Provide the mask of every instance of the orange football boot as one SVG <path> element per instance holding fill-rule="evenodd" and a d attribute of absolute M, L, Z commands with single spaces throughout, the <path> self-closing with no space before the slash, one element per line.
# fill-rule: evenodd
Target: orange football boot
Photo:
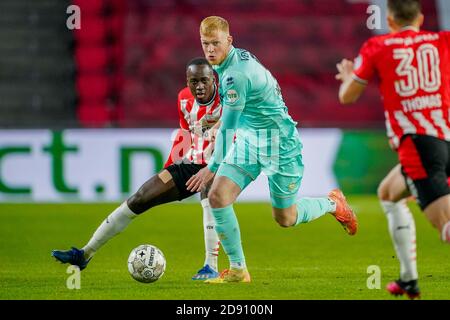
<path fill-rule="evenodd" d="M 345 230 L 350 236 L 356 234 L 358 227 L 358 223 L 357 218 L 353 211 L 348 204 L 344 195 L 340 189 L 334 189 L 329 193 L 328 197 L 336 203 L 336 212 L 332 213 L 335 217 L 337 221 L 341 223 Z"/>
<path fill-rule="evenodd" d="M 206 280 L 205 283 L 217 284 L 220 283 L 247 283 L 251 282 L 251 278 L 249 273 L 247 269 L 224 269 L 220 274 L 218 278 L 210 279 Z"/>

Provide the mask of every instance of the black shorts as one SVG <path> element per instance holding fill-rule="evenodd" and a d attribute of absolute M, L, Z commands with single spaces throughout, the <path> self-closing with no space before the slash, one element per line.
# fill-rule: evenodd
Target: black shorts
<path fill-rule="evenodd" d="M 419 135 L 406 135 L 402 140 L 398 152 L 400 162 L 402 166 L 402 171 L 411 194 L 415 196 L 420 207 L 423 210 L 431 203 L 437 199 L 450 193 L 450 189 L 448 183 L 448 177 L 450 174 L 450 142 L 429 136 Z"/>
<path fill-rule="evenodd" d="M 199 171 L 207 165 L 202 165 L 187 163 L 176 163 L 178 164 L 173 164 L 164 169 L 169 171 L 176 186 L 179 192 L 179 199 L 180 201 L 193 195 L 198 192 L 192 192 L 187 190 L 186 183 L 189 179 Z"/>

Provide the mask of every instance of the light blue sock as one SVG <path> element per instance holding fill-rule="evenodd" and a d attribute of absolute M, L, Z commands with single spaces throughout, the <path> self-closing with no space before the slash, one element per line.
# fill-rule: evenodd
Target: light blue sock
<path fill-rule="evenodd" d="M 297 200 L 297 219 L 295 225 L 302 223 L 307 223 L 316 219 L 320 217 L 328 212 L 331 212 L 335 210 L 335 204 L 327 198 L 302 198 Z"/>
<path fill-rule="evenodd" d="M 215 227 L 223 248 L 229 259 L 231 266 L 245 268 L 245 259 L 241 242 L 241 239 L 239 225 L 235 214 L 232 205 L 222 208 L 211 208 L 213 216 L 215 217 L 216 226 Z"/>

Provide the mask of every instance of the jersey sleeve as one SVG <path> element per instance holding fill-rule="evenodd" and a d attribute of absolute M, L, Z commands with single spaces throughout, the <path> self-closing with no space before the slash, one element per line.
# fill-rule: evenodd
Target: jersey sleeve
<path fill-rule="evenodd" d="M 182 159 L 184 152 L 186 148 L 185 145 L 188 139 L 190 140 L 189 126 L 183 114 L 181 107 L 182 100 L 181 91 L 178 96 L 178 105 L 177 103 L 178 109 L 180 129 L 178 129 L 177 134 L 173 142 L 172 147 L 167 160 L 164 166 L 166 168 L 178 160 Z M 190 146 L 190 141 L 188 143 Z"/>
<path fill-rule="evenodd" d="M 447 46 L 450 46 L 450 31 L 441 31 L 440 34 L 444 39 L 444 43 L 445 42 Z"/>
<path fill-rule="evenodd" d="M 179 119 L 180 128 L 184 129 L 185 130 L 189 130 L 189 126 L 186 120 L 182 111 L 182 103 L 183 99 L 180 92 L 178 96 L 178 101 L 177 105 L 178 109 Z"/>
<path fill-rule="evenodd" d="M 375 52 L 374 45 L 374 41 L 371 39 L 364 43 L 360 50 L 359 55 L 355 58 L 354 63 L 354 67 L 353 78 L 354 80 L 363 84 L 367 84 L 373 76 L 375 72 L 375 63 L 374 56 Z"/>
<path fill-rule="evenodd" d="M 224 106 L 221 120 L 221 124 L 216 137 L 214 151 L 208 163 L 208 167 L 212 172 L 216 172 L 220 164 L 224 158 L 227 154 L 233 143 L 235 135 L 235 131 L 240 117 L 242 112 L 242 109 L 233 109 L 227 106 Z"/>
<path fill-rule="evenodd" d="M 247 96 L 250 85 L 249 84 L 249 79 L 242 73 L 234 71 L 230 71 L 224 75 L 223 79 L 223 83 L 221 85 L 223 89 L 223 102 L 222 100 L 223 107 L 227 107 L 233 110 L 242 110 L 244 109 Z"/>
<path fill-rule="evenodd" d="M 177 158 L 182 158 L 182 154 L 179 153 L 180 149 L 178 146 L 183 140 L 183 131 L 182 129 L 178 129 L 174 140 L 173 141 L 172 147 L 167 160 L 164 166 L 164 168 L 166 168 L 171 165 L 178 160 L 180 160 Z M 178 150 L 178 155 L 177 153 Z"/>

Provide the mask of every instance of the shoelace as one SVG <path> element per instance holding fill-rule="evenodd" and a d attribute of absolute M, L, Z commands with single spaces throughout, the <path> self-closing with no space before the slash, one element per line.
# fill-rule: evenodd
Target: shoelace
<path fill-rule="evenodd" d="M 199 270 L 198 274 L 204 274 L 209 273 L 209 271 L 207 267 L 205 265 L 203 268 Z"/>
<path fill-rule="evenodd" d="M 76 248 L 72 247 L 71 254 L 73 258 L 73 260 L 80 264 L 85 262 L 84 259 L 83 254 L 82 256 L 81 251 L 77 250 Z"/>
<path fill-rule="evenodd" d="M 219 278 L 223 278 L 228 274 L 230 273 L 230 270 L 228 269 L 223 270 L 220 274 L 219 277 Z"/>

